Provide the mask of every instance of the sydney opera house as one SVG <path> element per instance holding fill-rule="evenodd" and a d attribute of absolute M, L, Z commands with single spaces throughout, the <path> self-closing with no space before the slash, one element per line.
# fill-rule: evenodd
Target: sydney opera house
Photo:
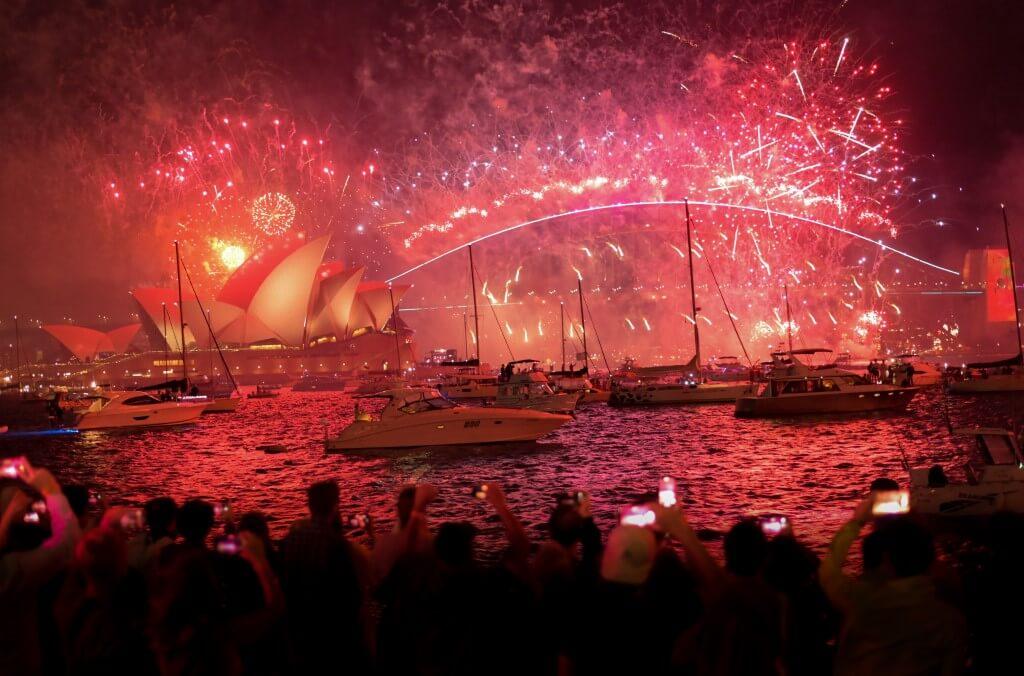
<path fill-rule="evenodd" d="M 409 287 L 365 280 L 363 267 L 349 268 L 337 262 L 324 262 L 329 236 L 307 239 L 300 233 L 279 239 L 258 252 L 236 269 L 213 298 L 197 298 L 185 283 L 180 308 L 177 288 L 142 287 L 131 290 L 142 321 L 107 332 L 71 324 L 43 325 L 43 329 L 63 345 L 73 358 L 68 363 L 47 366 L 36 376 L 117 384 L 138 384 L 182 375 L 181 347 L 185 345 L 190 379 L 224 381 L 224 361 L 240 383 L 283 382 L 309 374 L 343 374 L 393 370 L 400 357 L 402 369 L 416 363 L 412 334 L 393 310 Z M 219 345 L 225 361 L 216 354 Z"/>

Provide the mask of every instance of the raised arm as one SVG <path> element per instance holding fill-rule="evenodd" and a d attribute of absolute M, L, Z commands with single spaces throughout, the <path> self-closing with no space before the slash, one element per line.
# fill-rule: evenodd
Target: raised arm
<path fill-rule="evenodd" d="M 652 503 L 648 506 L 655 512 L 657 523 L 662 529 L 682 545 L 687 555 L 687 559 L 697 577 L 710 589 L 716 589 L 724 579 L 724 572 L 720 566 L 710 555 L 688 522 L 679 505 L 671 507 L 665 507 L 657 503 Z"/>
<path fill-rule="evenodd" d="M 497 483 L 487 482 L 486 502 L 490 503 L 501 519 L 506 531 L 509 543 L 509 552 L 514 561 L 525 563 L 529 555 L 529 540 L 525 530 L 519 520 L 509 509 L 502 489 Z"/>
<path fill-rule="evenodd" d="M 852 606 L 856 582 L 842 570 L 850 548 L 859 535 L 864 525 L 870 518 L 873 499 L 869 497 L 858 505 L 852 518 L 841 527 L 834 537 L 819 567 L 819 578 L 821 586 L 832 604 L 843 613 L 847 612 Z"/>

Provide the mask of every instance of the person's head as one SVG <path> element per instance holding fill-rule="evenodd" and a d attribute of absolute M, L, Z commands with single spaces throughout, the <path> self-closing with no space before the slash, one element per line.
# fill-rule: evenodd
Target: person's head
<path fill-rule="evenodd" d="M 198 546 L 205 546 L 205 542 L 214 524 L 214 510 L 211 504 L 199 499 L 194 499 L 185 502 L 178 511 L 176 522 L 178 531 L 187 543 Z"/>
<path fill-rule="evenodd" d="M 86 486 L 77 484 L 71 484 L 62 486 L 62 491 L 67 499 L 72 511 L 79 520 L 86 515 L 89 507 L 89 490 Z"/>
<path fill-rule="evenodd" d="M 173 498 L 167 497 L 159 497 L 147 501 L 144 506 L 145 522 L 151 537 L 154 541 L 164 537 L 174 537 L 178 507 Z"/>
<path fill-rule="evenodd" d="M 934 542 L 931 533 L 911 517 L 902 516 L 887 519 L 879 523 L 877 530 L 885 535 L 886 553 L 889 564 L 895 577 L 900 578 L 916 576 L 925 574 L 933 563 L 935 556 Z"/>
<path fill-rule="evenodd" d="M 893 479 L 886 477 L 879 477 L 871 482 L 869 490 L 873 492 L 878 491 L 896 491 L 900 490 L 899 484 Z"/>
<path fill-rule="evenodd" d="M 583 519 L 575 505 L 567 504 L 558 504 L 552 512 L 548 522 L 548 529 L 552 540 L 565 547 L 571 547 L 580 539 Z"/>
<path fill-rule="evenodd" d="M 733 526 L 724 538 L 724 551 L 727 569 L 737 576 L 746 577 L 754 576 L 761 572 L 767 558 L 767 540 L 758 523 L 752 519 L 745 519 Z"/>
<path fill-rule="evenodd" d="M 611 532 L 604 550 L 601 565 L 601 575 L 606 581 L 630 585 L 640 585 L 646 581 L 655 559 L 656 543 L 654 535 L 650 529 L 631 525 L 620 525 Z"/>
<path fill-rule="evenodd" d="M 398 496 L 396 507 L 400 526 L 404 528 L 408 523 L 415 505 L 416 485 L 407 485 L 401 490 Z"/>
<path fill-rule="evenodd" d="M 307 490 L 307 500 L 311 517 L 317 520 L 327 520 L 336 517 L 340 500 L 340 492 L 336 480 L 325 480 L 311 484 Z"/>
<path fill-rule="evenodd" d="M 123 536 L 113 529 L 100 527 L 87 531 L 77 544 L 75 551 L 75 562 L 93 592 L 108 590 L 114 582 L 127 572 L 127 560 L 125 542 Z"/>
<path fill-rule="evenodd" d="M 778 590 L 783 591 L 788 591 L 797 589 L 814 576 L 818 568 L 818 557 L 791 535 L 780 535 L 768 541 L 767 546 L 767 557 L 764 569 L 764 576 L 766 581 Z"/>
<path fill-rule="evenodd" d="M 453 568 L 461 568 L 472 564 L 474 557 L 474 541 L 477 530 L 472 524 L 464 522 L 446 522 L 440 527 L 434 540 L 434 548 L 439 559 L 445 564 Z"/>
<path fill-rule="evenodd" d="M 270 542 L 270 534 L 268 520 L 265 514 L 261 512 L 256 511 L 254 512 L 247 512 L 241 515 L 238 521 L 238 530 L 252 533 L 266 542 Z"/>

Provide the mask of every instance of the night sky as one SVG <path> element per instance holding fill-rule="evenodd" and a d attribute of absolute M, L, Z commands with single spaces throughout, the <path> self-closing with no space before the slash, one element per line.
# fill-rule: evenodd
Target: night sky
<path fill-rule="evenodd" d="M 471 10 L 446 21 L 444 9 L 427 2 L 109 2 L 12 0 L 0 6 L 0 86 L 4 92 L 0 137 L 0 241 L 2 249 L 0 317 L 18 313 L 47 320 L 107 313 L 123 317 L 131 310 L 127 291 L 135 284 L 166 281 L 166 250 L 156 253 L 160 215 L 116 212 L 104 201 L 102 187 L 117 168 L 141 160 L 151 146 L 223 101 L 242 106 L 270 104 L 325 131 L 352 166 L 365 166 L 378 150 L 393 152 L 421 131 L 451 138 L 470 131 L 458 129 L 479 88 L 515 107 L 522 82 L 552 76 L 565 52 L 542 39 L 546 16 L 563 18 L 600 10 L 606 2 L 515 2 L 519 15 L 508 17 L 523 39 L 489 47 L 481 60 L 507 54 L 511 73 L 506 79 L 492 62 L 485 70 L 466 60 L 451 64 L 425 47 L 459 42 L 463 60 L 476 27 Z M 809 16 L 879 58 L 906 123 L 903 146 L 912 158 L 908 169 L 925 191 L 922 205 L 905 207 L 895 216 L 907 223 L 945 222 L 945 226 L 926 225 L 898 240 L 906 249 L 958 269 L 966 247 L 1001 243 L 998 201 L 1006 200 L 1019 233 L 1024 231 L 1024 89 L 1022 41 L 1024 3 L 969 0 L 853 0 L 841 3 L 770 2 L 777 16 Z M 765 3 L 685 2 L 646 7 L 638 3 L 630 12 L 650 16 L 650 31 L 691 25 L 696 33 L 730 35 L 732 20 Z M 583 37 L 606 43 L 608 36 Z"/>

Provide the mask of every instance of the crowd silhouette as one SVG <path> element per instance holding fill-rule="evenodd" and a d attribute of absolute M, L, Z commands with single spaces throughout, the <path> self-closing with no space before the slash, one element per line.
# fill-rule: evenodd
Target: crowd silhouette
<path fill-rule="evenodd" d="M 937 559 L 933 535 L 913 514 L 874 516 L 875 493 L 867 493 L 821 558 L 803 544 L 784 519 L 743 518 L 723 536 L 723 564 L 710 554 L 678 504 L 643 503 L 644 524 L 613 523 L 606 534 L 592 516 L 590 496 L 580 491 L 554 500 L 543 541 L 532 541 L 496 482 L 473 489 L 503 526 L 507 541 L 498 558 L 478 556 L 475 526 L 465 522 L 432 523 L 430 509 L 438 494 L 430 484 L 408 485 L 397 495 L 395 528 L 380 534 L 365 517 L 341 517 L 339 484 L 328 479 L 308 487 L 308 516 L 292 524 L 282 540 L 273 540 L 264 514 L 233 515 L 229 504 L 155 497 L 141 508 L 110 506 L 83 486 L 60 486 L 51 473 L 21 460 L 0 478 L 0 674 L 657 674 L 1004 674 L 1015 658 L 1024 526 L 1017 515 L 998 514 L 981 528 L 986 543 L 951 562 Z M 863 561 L 858 571 L 845 560 L 859 539 Z"/>

